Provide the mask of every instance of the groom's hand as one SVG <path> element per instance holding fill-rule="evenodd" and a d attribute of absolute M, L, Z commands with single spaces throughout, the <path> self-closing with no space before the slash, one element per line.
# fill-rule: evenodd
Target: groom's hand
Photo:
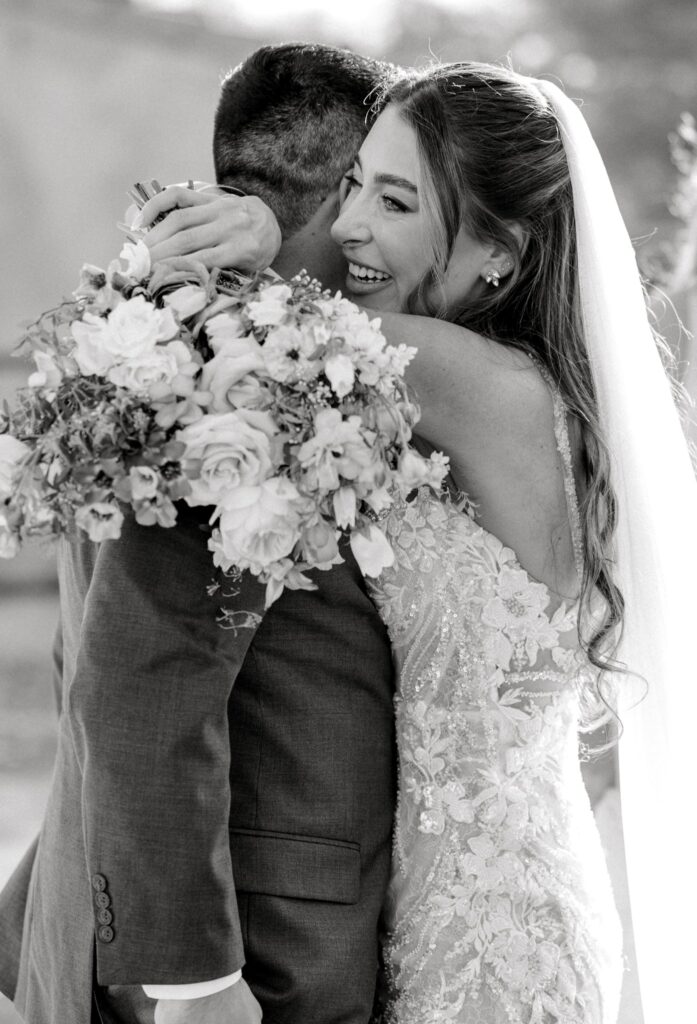
<path fill-rule="evenodd" d="M 156 1024 L 260 1024 L 262 1017 L 261 1008 L 246 982 L 242 979 L 229 987 L 212 995 L 190 1000 L 159 1000 L 156 1005 L 154 1019 Z"/>
<path fill-rule="evenodd" d="M 281 232 L 274 214 L 266 204 L 255 196 L 238 196 L 221 193 L 212 185 L 205 192 L 176 185 L 165 188 L 142 207 L 139 223 L 144 228 L 164 212 L 167 216 L 150 230 L 143 239 L 149 249 L 152 262 L 179 256 L 189 256 L 208 267 L 231 268 L 251 272 L 267 268 L 275 259 L 281 244 Z"/>

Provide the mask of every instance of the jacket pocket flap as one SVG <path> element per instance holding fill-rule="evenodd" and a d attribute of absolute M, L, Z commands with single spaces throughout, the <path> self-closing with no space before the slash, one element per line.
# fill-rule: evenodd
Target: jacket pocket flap
<path fill-rule="evenodd" d="M 344 841 L 262 830 L 230 828 L 230 843 L 235 886 L 238 891 L 259 894 L 349 904 L 358 903 L 360 889 L 360 844 Z"/>

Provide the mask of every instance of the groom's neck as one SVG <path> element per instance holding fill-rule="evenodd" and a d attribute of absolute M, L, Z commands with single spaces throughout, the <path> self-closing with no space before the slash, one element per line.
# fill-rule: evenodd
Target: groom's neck
<path fill-rule="evenodd" d="M 305 269 L 310 276 L 319 279 L 323 286 L 334 291 L 343 287 L 345 275 L 345 262 L 338 247 L 332 240 L 329 232 L 337 211 L 337 194 L 333 193 L 321 205 L 308 223 L 284 241 L 272 268 L 281 276 L 287 279 Z"/>

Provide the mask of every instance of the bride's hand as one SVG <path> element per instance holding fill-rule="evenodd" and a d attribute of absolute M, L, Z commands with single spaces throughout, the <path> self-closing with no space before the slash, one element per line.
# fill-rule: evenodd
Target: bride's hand
<path fill-rule="evenodd" d="M 212 995 L 190 1000 L 158 1000 L 155 1009 L 154 1020 L 156 1024 L 260 1024 L 262 1017 L 261 1008 L 246 982 L 242 979 L 229 987 Z"/>
<path fill-rule="evenodd" d="M 177 185 L 166 188 L 143 206 L 139 220 L 140 227 L 145 227 L 165 212 L 167 216 L 153 227 L 143 238 L 150 251 L 152 262 L 179 256 L 193 257 L 207 267 L 230 268 L 251 272 L 267 268 L 276 257 L 281 244 L 281 233 L 274 214 L 267 205 L 255 196 L 239 196 L 222 193 L 214 186 L 208 186 L 206 192 Z"/>

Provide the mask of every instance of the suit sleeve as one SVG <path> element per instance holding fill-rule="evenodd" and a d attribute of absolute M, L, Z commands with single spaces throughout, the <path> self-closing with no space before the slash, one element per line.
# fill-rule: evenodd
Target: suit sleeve
<path fill-rule="evenodd" d="M 254 634 L 254 628 L 224 629 L 215 621 L 222 600 L 209 592 L 214 570 L 205 535 L 193 513 L 174 528 L 142 527 L 127 518 L 120 540 L 101 543 L 85 605 L 73 675 L 67 688 L 71 729 L 83 775 L 82 812 L 88 879 L 94 903 L 97 977 L 100 984 L 191 984 L 233 974 L 244 962 L 229 845 L 230 757 L 227 705 L 232 686 Z M 247 575 L 236 598 L 227 596 L 223 603 L 262 616 L 264 589 Z"/>

